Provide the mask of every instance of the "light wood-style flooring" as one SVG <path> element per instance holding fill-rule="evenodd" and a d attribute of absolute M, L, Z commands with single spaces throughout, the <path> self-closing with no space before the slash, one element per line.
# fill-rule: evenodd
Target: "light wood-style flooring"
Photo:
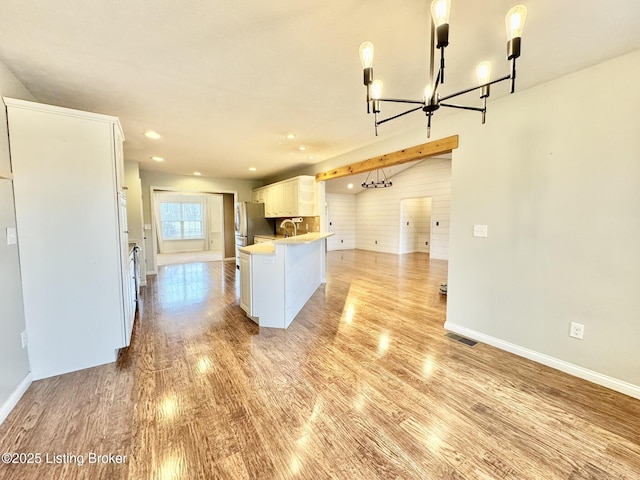
<path fill-rule="evenodd" d="M 223 260 L 221 251 L 197 251 L 195 252 L 181 252 L 157 254 L 156 258 L 157 266 L 192 263 L 197 262 L 206 262 L 219 261 Z"/>
<path fill-rule="evenodd" d="M 437 291 L 446 277 L 447 264 L 423 254 L 391 255 L 360 251 L 338 251 L 328 253 L 327 285 L 320 287 L 287 331 L 260 328 L 245 317 L 238 304 L 239 279 L 233 262 L 195 263 L 160 267 L 157 278 L 149 277 L 131 347 L 113 364 L 34 382 L 0 429 L 0 452 L 38 452 L 54 460 L 65 453 L 70 463 L 18 465 L 0 465 L 0 479 L 369 479 L 539 479 L 591 480 L 640 478 L 640 401 L 482 344 L 471 347 L 444 336 L 445 299 Z M 87 457 L 88 453 L 127 455 L 123 464 L 77 464 L 70 455 Z"/>

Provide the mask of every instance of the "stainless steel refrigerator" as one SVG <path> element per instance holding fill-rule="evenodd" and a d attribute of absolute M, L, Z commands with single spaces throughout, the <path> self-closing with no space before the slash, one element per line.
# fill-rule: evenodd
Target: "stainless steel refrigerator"
<path fill-rule="evenodd" d="M 235 208 L 235 226 L 236 248 L 236 265 L 239 269 L 239 252 L 237 248 L 254 244 L 254 235 L 274 235 L 275 229 L 275 224 L 273 219 L 265 218 L 264 203 L 238 202 Z"/>

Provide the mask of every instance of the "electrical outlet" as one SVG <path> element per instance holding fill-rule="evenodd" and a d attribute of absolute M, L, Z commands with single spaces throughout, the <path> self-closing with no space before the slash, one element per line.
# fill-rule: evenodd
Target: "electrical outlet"
<path fill-rule="evenodd" d="M 582 340 L 584 335 L 584 325 L 579 323 L 571 322 L 569 335 L 572 337 Z"/>
<path fill-rule="evenodd" d="M 24 348 L 27 346 L 28 342 L 27 331 L 25 330 L 21 332 L 21 338 L 22 348 Z"/>
<path fill-rule="evenodd" d="M 473 236 L 476 237 L 486 238 L 488 235 L 488 226 L 486 225 L 474 225 L 473 230 Z"/>

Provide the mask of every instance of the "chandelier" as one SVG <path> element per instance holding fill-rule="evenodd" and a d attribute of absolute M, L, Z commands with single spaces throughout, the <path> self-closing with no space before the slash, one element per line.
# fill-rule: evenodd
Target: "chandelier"
<path fill-rule="evenodd" d="M 490 93 L 490 86 L 507 80 L 511 82 L 511 93 L 515 92 L 516 60 L 520 55 L 522 32 L 528 11 L 524 5 L 516 5 L 508 11 L 505 20 L 507 35 L 507 60 L 511 60 L 511 74 L 491 81 L 491 64 L 487 61 L 481 62 L 476 69 L 478 85 L 441 97 L 437 87 L 444 83 L 445 59 L 445 49 L 448 43 L 451 0 L 433 0 L 431 6 L 430 78 L 421 100 L 413 100 L 382 97 L 382 81 L 373 79 L 373 59 L 374 47 L 371 42 L 363 42 L 360 47 L 360 54 L 367 93 L 367 113 L 374 113 L 375 134 L 378 135 L 378 126 L 382 124 L 421 109 L 427 115 L 427 137 L 430 138 L 431 118 L 440 107 L 444 107 L 481 112 L 483 125 L 486 117 L 486 103 Z M 389 102 L 418 105 L 402 113 L 380 120 L 378 118 L 381 102 Z M 447 103 L 451 99 L 475 91 L 480 90 L 481 107 Z M 440 66 L 434 81 L 434 48 L 440 49 Z"/>
<path fill-rule="evenodd" d="M 372 171 L 369 172 L 365 181 L 361 183 L 362 188 L 386 188 L 392 186 L 392 181 L 388 179 L 383 169 L 378 169 L 380 170 L 376 170 L 375 181 L 373 178 L 369 181 Z M 380 177 L 380 172 L 382 172 L 382 180 Z"/>

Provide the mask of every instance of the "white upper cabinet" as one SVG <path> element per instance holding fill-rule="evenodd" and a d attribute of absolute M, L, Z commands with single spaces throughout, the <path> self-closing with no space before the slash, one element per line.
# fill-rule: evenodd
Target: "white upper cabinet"
<path fill-rule="evenodd" d="M 265 216 L 269 218 L 293 217 L 302 216 L 316 216 L 316 186 L 315 177 L 311 176 L 299 176 L 291 179 L 254 189 L 252 197 L 254 202 L 265 204 Z"/>

